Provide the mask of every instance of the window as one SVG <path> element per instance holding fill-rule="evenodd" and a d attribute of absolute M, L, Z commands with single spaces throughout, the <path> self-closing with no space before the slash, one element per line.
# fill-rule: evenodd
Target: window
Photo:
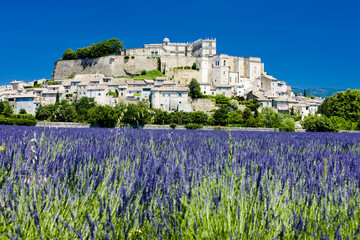
<path fill-rule="evenodd" d="M 224 66 L 226 66 L 226 61 L 224 59 Z"/>
<path fill-rule="evenodd" d="M 98 93 L 98 96 L 101 96 L 101 93 Z"/>

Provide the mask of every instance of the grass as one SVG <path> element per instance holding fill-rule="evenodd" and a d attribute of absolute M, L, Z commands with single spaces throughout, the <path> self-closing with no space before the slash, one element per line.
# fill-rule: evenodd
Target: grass
<path fill-rule="evenodd" d="M 125 78 L 137 80 L 146 80 L 144 79 L 151 80 L 155 80 L 157 76 L 158 77 L 165 77 L 164 73 L 163 75 L 159 70 L 150 70 L 152 71 L 147 71 L 145 75 L 130 76 L 117 76 L 114 78 Z"/>

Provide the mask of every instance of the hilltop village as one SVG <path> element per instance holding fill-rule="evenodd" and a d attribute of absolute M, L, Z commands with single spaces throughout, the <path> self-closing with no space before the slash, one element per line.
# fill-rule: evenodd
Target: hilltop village
<path fill-rule="evenodd" d="M 310 98 L 303 96 L 295 96 L 290 87 L 286 83 L 267 74 L 264 70 L 264 64 L 259 57 L 242 57 L 217 54 L 216 45 L 216 39 L 200 39 L 192 43 L 172 43 L 168 38 L 164 38 L 162 43 L 156 44 L 146 44 L 141 48 L 134 48 L 122 50 L 116 55 L 94 58 L 67 60 L 59 60 L 55 64 L 51 80 L 42 79 L 30 82 L 14 81 L 7 85 L 0 87 L 0 101 L 9 101 L 15 113 L 19 113 L 20 109 L 25 109 L 26 113 L 35 114 L 39 107 L 54 103 L 59 100 L 75 101 L 83 97 L 93 98 L 99 105 L 109 105 L 113 106 L 120 102 L 128 103 L 147 102 L 153 107 L 169 112 L 176 111 L 190 112 L 200 110 L 208 113 L 216 108 L 210 97 L 195 100 L 190 97 L 188 85 L 193 78 L 200 83 L 201 93 L 205 96 L 223 95 L 227 97 L 239 97 L 247 100 L 256 99 L 261 107 L 271 107 L 280 113 L 288 113 L 292 110 L 303 116 L 316 113 L 323 99 L 318 98 Z"/>

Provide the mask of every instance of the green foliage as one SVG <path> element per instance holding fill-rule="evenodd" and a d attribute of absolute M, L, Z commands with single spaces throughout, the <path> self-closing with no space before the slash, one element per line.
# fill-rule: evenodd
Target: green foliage
<path fill-rule="evenodd" d="M 106 95 L 112 96 L 116 98 L 117 96 L 118 98 L 119 93 L 117 89 L 115 89 L 115 92 L 109 91 L 108 91 Z"/>
<path fill-rule="evenodd" d="M 230 100 L 231 99 L 221 94 L 219 94 L 215 96 L 215 101 L 216 105 L 225 105 L 227 106 L 229 104 Z"/>
<path fill-rule="evenodd" d="M 126 60 L 130 58 L 127 54 L 125 57 L 124 55 L 124 59 L 126 59 Z"/>
<path fill-rule="evenodd" d="M 57 91 L 56 98 L 56 103 L 55 104 L 59 103 L 60 99 L 59 91 Z"/>
<path fill-rule="evenodd" d="M 161 59 L 159 56 L 157 59 L 157 70 L 160 71 L 161 71 Z"/>
<path fill-rule="evenodd" d="M 280 128 L 282 122 L 280 114 L 276 113 L 273 108 L 265 107 L 261 109 L 261 111 L 264 116 L 262 119 L 262 123 L 264 127 L 269 128 Z"/>
<path fill-rule="evenodd" d="M 47 84 L 49 86 L 53 85 L 57 85 L 60 83 L 57 81 L 48 81 Z"/>
<path fill-rule="evenodd" d="M 356 127 L 356 123 L 354 123 L 349 120 L 347 120 L 341 117 L 337 116 L 332 116 L 331 115 L 330 120 L 334 125 L 337 130 L 354 130 Z"/>
<path fill-rule="evenodd" d="M 127 78 L 137 80 L 144 80 L 146 79 L 151 80 L 155 80 L 157 76 L 158 77 L 164 77 L 165 75 L 158 70 L 153 70 L 149 71 L 146 71 L 146 73 L 145 75 L 131 76 L 133 77 L 127 76 L 116 76 L 116 78 Z"/>
<path fill-rule="evenodd" d="M 189 85 L 190 92 L 190 96 L 194 99 L 196 99 L 200 97 L 201 97 L 202 93 L 201 95 L 201 90 L 200 85 L 196 79 L 194 78 L 193 77 Z"/>
<path fill-rule="evenodd" d="M 235 99 L 231 99 L 228 104 L 229 104 L 229 105 L 233 110 L 237 110 L 239 107 L 239 102 Z"/>
<path fill-rule="evenodd" d="M 199 129 L 203 127 L 203 125 L 194 123 L 189 124 L 185 125 L 185 128 L 190 130 L 194 130 Z"/>
<path fill-rule="evenodd" d="M 339 92 L 331 97 L 326 98 L 319 108 L 319 112 L 324 115 L 328 117 L 334 116 L 338 116 L 350 121 L 355 122 L 360 118 L 360 90 L 351 90 L 349 89 L 344 92 Z"/>
<path fill-rule="evenodd" d="M 227 121 L 229 112 L 229 108 L 227 107 L 222 107 L 218 109 L 217 109 L 213 115 L 214 121 L 215 124 L 218 125 L 224 126 L 228 123 Z"/>
<path fill-rule="evenodd" d="M 149 108 L 146 104 L 142 103 L 137 103 L 139 104 L 129 104 L 124 112 L 122 117 L 121 120 L 122 123 L 133 125 L 144 125 L 150 122 L 151 120 L 152 114 L 149 109 Z"/>
<path fill-rule="evenodd" d="M 27 114 L 27 113 L 25 109 L 20 109 L 19 114 Z"/>
<path fill-rule="evenodd" d="M 171 127 L 169 128 L 175 129 L 177 125 L 175 123 L 171 123 L 169 126 Z"/>
<path fill-rule="evenodd" d="M 315 99 L 315 96 L 313 94 L 309 94 L 308 98 L 309 97 L 311 99 Z"/>
<path fill-rule="evenodd" d="M 304 94 L 303 94 L 306 98 L 307 94 L 306 89 L 304 89 Z"/>
<path fill-rule="evenodd" d="M 280 128 L 279 126 L 280 131 L 295 132 L 295 122 L 293 118 L 285 118 L 281 123 Z"/>
<path fill-rule="evenodd" d="M 11 114 L 10 118 L 3 115 L 0 115 L 0 124 L 3 125 L 20 125 L 31 126 L 35 126 L 37 122 L 35 118 L 30 114 Z"/>
<path fill-rule="evenodd" d="M 13 112 L 13 111 L 12 107 L 8 101 L 0 101 L 0 114 L 2 114 L 7 117 L 9 117 Z"/>
<path fill-rule="evenodd" d="M 208 119 L 208 115 L 205 113 L 201 111 L 194 111 L 196 112 L 192 112 L 192 122 L 198 124 L 206 124 Z"/>
<path fill-rule="evenodd" d="M 114 38 L 107 40 L 97 43 L 95 43 L 91 46 L 86 47 L 77 49 L 76 53 L 71 49 L 67 49 L 63 55 L 62 60 L 71 60 L 81 58 L 79 59 L 93 58 L 105 56 L 114 54 L 118 52 L 123 48 L 123 44 L 119 39 Z"/>
<path fill-rule="evenodd" d="M 172 117 L 170 113 L 166 111 L 163 111 L 159 109 L 154 109 L 154 118 L 153 120 L 154 124 L 167 124 L 171 123 L 172 119 Z M 175 122 L 174 124 L 176 125 Z"/>
<path fill-rule="evenodd" d="M 330 119 L 326 117 L 314 116 L 308 116 L 310 117 L 306 117 L 303 122 L 303 125 L 305 129 L 311 132 L 335 132 L 337 131 L 336 126 L 332 123 Z"/>
<path fill-rule="evenodd" d="M 233 111 L 228 114 L 227 123 L 230 124 L 243 124 L 244 121 L 243 120 L 242 111 L 240 110 L 236 110 L 238 111 Z"/>
<path fill-rule="evenodd" d="M 119 112 L 114 108 L 108 105 L 103 106 L 99 105 L 97 105 L 89 109 L 88 116 L 89 116 L 88 123 L 104 128 L 112 128 L 116 126 L 119 120 Z"/>
<path fill-rule="evenodd" d="M 70 75 L 65 79 L 73 79 L 75 76 L 75 74 L 72 74 Z"/>
<path fill-rule="evenodd" d="M 146 73 L 146 70 L 142 70 L 141 72 L 141 76 L 142 74 L 143 76 L 146 75 L 147 71 Z"/>
<path fill-rule="evenodd" d="M 191 69 L 196 70 L 197 69 L 197 65 L 195 61 L 192 65 Z"/>
<path fill-rule="evenodd" d="M 65 60 L 73 60 L 78 58 L 76 52 L 75 53 L 72 49 L 68 48 L 63 55 L 62 59 Z"/>

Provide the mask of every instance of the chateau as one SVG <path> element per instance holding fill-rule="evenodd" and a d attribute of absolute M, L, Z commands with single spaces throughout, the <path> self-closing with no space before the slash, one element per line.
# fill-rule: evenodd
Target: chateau
<path fill-rule="evenodd" d="M 190 111 L 214 108 L 206 106 L 213 103 L 208 99 L 201 99 L 202 103 L 200 109 L 194 108 L 194 102 L 189 98 L 187 85 L 193 77 L 199 81 L 202 94 L 214 96 L 220 94 L 230 97 L 235 96 L 242 97 L 246 99 L 257 99 L 262 107 L 272 107 L 279 112 L 289 112 L 292 107 L 300 114 L 304 116 L 317 111 L 317 107 L 321 104 L 321 99 L 314 99 L 295 97 L 289 85 L 267 74 L 264 70 L 264 64 L 259 57 L 243 57 L 217 53 L 217 44 L 216 39 L 200 39 L 192 43 L 172 43 L 168 38 L 164 38 L 162 43 L 144 44 L 142 48 L 132 48 L 124 50 L 118 55 L 107 56 L 98 58 L 57 61 L 55 65 L 52 80 L 40 80 L 29 83 L 21 81 L 14 81 L 9 85 L 0 87 L 0 100 L 6 100 L 10 102 L 16 112 L 23 108 L 29 113 L 34 114 L 40 105 L 53 104 L 58 93 L 60 99 L 75 100 L 85 96 L 92 98 L 100 104 L 114 105 L 120 102 L 148 101 L 155 108 L 159 108 L 168 111 Z M 133 80 L 132 76 L 139 75 L 141 71 L 148 71 L 158 69 L 165 73 L 166 77 L 159 77 L 154 80 Z M 42 88 L 35 87 L 36 84 L 42 84 Z"/>

